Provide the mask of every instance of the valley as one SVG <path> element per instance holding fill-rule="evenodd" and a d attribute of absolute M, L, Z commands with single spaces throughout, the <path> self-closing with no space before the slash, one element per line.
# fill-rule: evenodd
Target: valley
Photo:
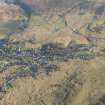
<path fill-rule="evenodd" d="M 0 0 L 0 105 L 105 105 L 105 1 L 103 0 Z"/>

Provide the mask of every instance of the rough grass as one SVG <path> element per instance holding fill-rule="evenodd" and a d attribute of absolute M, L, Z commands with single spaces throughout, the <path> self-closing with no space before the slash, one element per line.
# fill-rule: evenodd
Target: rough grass
<path fill-rule="evenodd" d="M 89 61 L 85 61 L 77 59 L 78 60 L 71 60 L 64 62 L 57 62 L 55 61 L 54 63 L 60 66 L 59 70 L 55 72 L 49 73 L 49 75 L 47 75 L 43 72 L 36 77 L 35 79 L 30 77 L 23 78 L 19 78 L 13 83 L 13 87 L 8 90 L 5 94 L 0 101 L 0 105 L 94 105 L 91 103 L 95 103 L 98 97 L 99 97 L 103 94 L 105 94 L 105 58 L 103 57 L 96 57 L 96 59 Z M 88 43 L 84 40 L 82 36 L 77 36 L 79 35 L 74 34 L 70 28 L 70 26 L 73 26 L 73 28 L 78 29 L 83 34 L 93 34 L 87 30 L 87 23 L 93 22 L 92 23 L 92 27 L 103 22 L 103 20 L 96 20 L 92 21 L 93 14 L 88 14 L 81 16 L 76 15 L 72 15 L 72 16 L 68 14 L 67 20 L 69 24 L 69 26 L 65 26 L 64 22 L 61 18 L 55 22 L 51 20 L 47 21 L 43 18 L 45 17 L 36 16 L 32 16 L 28 27 L 25 31 L 20 34 L 17 34 L 9 37 L 12 42 L 19 41 L 22 45 L 22 42 L 25 42 L 25 46 L 28 48 L 34 47 L 38 47 L 46 43 L 51 42 L 57 42 L 57 41 L 66 45 L 73 39 L 74 40 L 79 43 Z M 97 50 L 104 48 L 104 42 L 99 41 L 95 43 L 98 47 L 97 46 Z M 12 74 L 13 73 L 17 71 L 17 67 L 12 66 L 12 67 L 8 69 L 9 71 L 10 69 Z M 4 80 L 2 77 L 4 76 L 0 74 L 0 83 L 1 85 Z M 28 41 L 33 38 L 35 38 L 35 43 L 33 44 Z M 93 33 L 96 35 L 98 36 L 98 33 Z M 83 26 L 81 29 L 79 27 Z"/>
<path fill-rule="evenodd" d="M 4 97 L 1 102 L 1 105 L 43 105 L 43 103 L 47 105 L 51 105 L 55 103 L 57 105 L 60 103 L 60 105 L 68 104 L 69 105 L 87 105 L 92 102 L 90 101 L 93 100 L 94 100 L 103 93 L 105 92 L 105 84 L 104 86 L 105 80 L 104 82 L 105 78 L 104 73 L 105 73 L 104 68 L 105 70 L 105 64 L 104 66 L 105 61 L 99 58 L 95 59 L 97 60 L 89 61 L 83 61 L 77 60 L 71 61 L 64 63 L 60 63 L 60 67 L 61 67 L 60 71 L 54 72 L 52 73 L 48 76 L 44 74 L 40 74 L 35 80 L 31 78 L 27 78 L 19 79 L 14 83 L 14 87 L 9 90 Z M 68 92 L 69 94 L 70 95 L 66 96 Z"/>

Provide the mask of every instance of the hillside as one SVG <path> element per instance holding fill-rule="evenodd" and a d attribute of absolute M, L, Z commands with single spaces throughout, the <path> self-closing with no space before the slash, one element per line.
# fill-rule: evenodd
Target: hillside
<path fill-rule="evenodd" d="M 0 105 L 105 105 L 105 0 L 0 0 L 0 11 Z"/>
<path fill-rule="evenodd" d="M 26 16 L 25 15 L 24 10 L 19 7 L 19 6 L 12 4 L 9 5 L 5 3 L 0 3 L 0 33 L 3 34 L 10 34 L 11 32 L 11 34 L 15 32 L 20 28 L 24 27 L 24 23 L 28 20 Z"/>

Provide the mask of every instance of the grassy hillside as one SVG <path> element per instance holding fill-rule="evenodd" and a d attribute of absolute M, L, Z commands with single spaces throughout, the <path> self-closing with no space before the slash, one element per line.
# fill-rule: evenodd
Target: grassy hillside
<path fill-rule="evenodd" d="M 104 12 L 100 15 L 95 11 L 104 5 L 104 1 L 82 1 L 78 5 L 77 0 L 65 0 L 65 6 L 70 1 L 70 5 L 68 4 L 71 8 L 61 8 L 64 1 L 62 1 L 56 9 L 55 1 L 47 1 L 43 2 L 37 1 L 40 5 L 46 4 L 50 7 L 50 3 L 53 3 L 52 7 L 48 10 L 43 11 L 43 13 L 39 12 L 33 11 L 30 17 L 22 27 L 18 27 L 24 20 L 18 21 L 13 21 L 6 22 L 3 26 L 1 21 L 0 23 L 0 30 L 3 29 L 0 33 L 0 105 L 105 105 L 105 36 L 104 32 L 105 25 Z M 33 3 L 37 2 L 35 0 L 29 1 L 27 0 L 27 4 L 34 5 L 33 8 L 37 8 Z M 75 4 L 71 6 L 71 2 Z M 12 34 L 9 32 L 14 31 Z M 57 3 L 61 2 L 58 0 Z"/>

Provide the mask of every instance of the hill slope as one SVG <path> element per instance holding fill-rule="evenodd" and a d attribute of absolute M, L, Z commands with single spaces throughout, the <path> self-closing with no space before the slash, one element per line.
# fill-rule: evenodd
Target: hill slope
<path fill-rule="evenodd" d="M 105 1 L 103 0 L 4 0 L 4 5 L 0 5 L 0 12 L 3 14 L 0 14 L 0 18 L 3 17 L 0 21 L 0 105 L 105 105 Z M 6 25 L 1 25 L 4 21 Z M 1 30 L 5 28 L 7 30 Z"/>

